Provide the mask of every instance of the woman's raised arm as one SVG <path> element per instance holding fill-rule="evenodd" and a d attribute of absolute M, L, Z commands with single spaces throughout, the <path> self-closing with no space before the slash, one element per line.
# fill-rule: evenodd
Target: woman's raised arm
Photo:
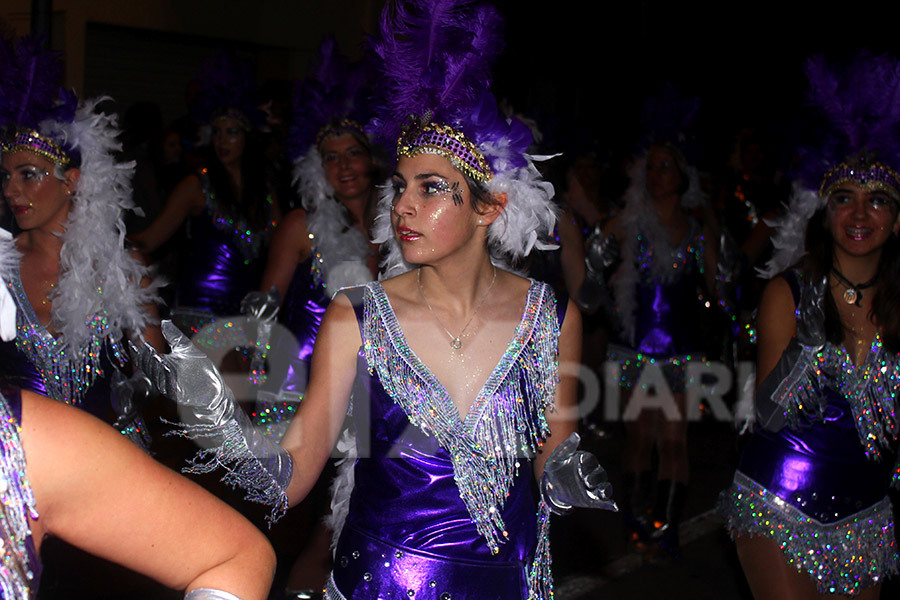
<path fill-rule="evenodd" d="M 263 534 L 240 514 L 197 485 L 155 461 L 107 425 L 78 409 L 22 390 L 22 440 L 39 516 L 32 524 L 35 542 L 48 535 L 56 536 L 92 554 L 117 563 L 155 579 L 174 589 L 210 588 L 226 591 L 244 600 L 265 600 L 275 568 L 274 552 Z"/>

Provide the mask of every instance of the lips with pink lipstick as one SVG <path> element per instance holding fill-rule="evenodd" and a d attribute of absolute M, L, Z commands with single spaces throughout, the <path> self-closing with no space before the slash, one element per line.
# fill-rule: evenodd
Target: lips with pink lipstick
<path fill-rule="evenodd" d="M 872 234 L 872 229 L 864 227 L 846 227 L 845 230 L 846 233 L 849 238 L 855 241 L 861 241 L 865 239 Z"/>
<path fill-rule="evenodd" d="M 409 228 L 404 226 L 399 226 L 397 229 L 397 234 L 400 240 L 400 241 L 409 242 L 414 241 L 422 237 L 420 233 Z"/>
<path fill-rule="evenodd" d="M 10 205 L 9 207 L 11 212 L 16 216 L 21 215 L 27 212 L 31 207 L 28 205 Z"/>

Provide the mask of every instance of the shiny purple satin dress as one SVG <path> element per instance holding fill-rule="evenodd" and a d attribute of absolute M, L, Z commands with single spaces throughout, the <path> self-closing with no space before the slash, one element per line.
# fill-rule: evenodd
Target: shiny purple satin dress
<path fill-rule="evenodd" d="M 549 577 L 547 513 L 540 513 L 531 459 L 523 453 L 511 459 L 507 478 L 496 473 L 504 472 L 503 461 L 487 455 L 490 467 L 486 472 L 466 462 L 465 454 L 477 446 L 475 440 L 494 424 L 505 435 L 524 441 L 530 435 L 546 436 L 546 423 L 539 408 L 547 403 L 509 393 L 514 388 L 536 396 L 540 361 L 548 362 L 545 350 L 535 348 L 547 341 L 555 356 L 561 314 L 557 310 L 554 294 L 546 284 L 532 283 L 525 314 L 516 335 L 467 417 L 463 420 L 437 380 L 408 347 L 381 285 L 368 283 L 365 302 L 359 300 L 359 287 L 347 293 L 356 306 L 365 345 L 359 355 L 353 394 L 353 416 L 358 454 L 348 514 L 340 535 L 326 597 L 371 600 L 383 598 L 511 600 L 528 598 L 535 585 L 533 573 L 546 566 L 545 584 Z M 503 501 L 493 505 L 465 500 L 486 485 L 509 490 Z M 506 424 L 503 419 L 525 406 L 533 409 Z M 537 367 L 530 373 L 520 367 L 520 360 Z M 480 480 L 491 469 L 496 481 Z M 503 525 L 495 532 L 491 514 Z"/>
<path fill-rule="evenodd" d="M 698 290 L 705 288 L 702 272 L 705 242 L 699 222 L 691 218 L 689 232 L 681 246 L 674 249 L 671 258 L 664 258 L 644 235 L 637 243 L 635 264 L 620 267 L 630 271 L 616 276 L 625 276 L 631 283 L 628 297 L 623 299 L 617 291 L 617 312 L 631 323 L 631 337 L 621 332 L 614 343 L 610 344 L 609 359 L 620 364 L 620 384 L 629 389 L 638 381 L 645 366 L 651 361 L 660 366 L 672 392 L 684 391 L 684 376 L 686 366 L 691 359 L 701 359 L 704 346 L 702 323 L 709 318 L 698 299 Z M 668 265 L 655 264 L 668 259 Z"/>
<path fill-rule="evenodd" d="M 241 219 L 236 219 L 222 210 L 216 202 L 215 195 L 205 174 L 201 173 L 200 177 L 206 199 L 206 206 L 199 215 L 192 215 L 188 222 L 188 241 L 184 255 L 179 257 L 179 270 L 172 313 L 173 322 L 192 337 L 194 342 L 205 348 L 220 348 L 247 345 L 249 341 L 247 334 L 223 317 L 235 317 L 241 314 L 240 302 L 248 292 L 259 289 L 259 282 L 265 266 L 265 252 L 270 226 L 258 231 L 252 229 Z"/>
<path fill-rule="evenodd" d="M 898 356 L 886 350 L 877 335 L 863 364 L 855 366 L 844 349 L 828 343 L 817 355 L 811 379 L 795 378 L 807 359 L 795 351 L 799 346 L 791 345 L 772 373 L 760 385 L 756 401 L 757 425 L 742 452 L 732 486 L 722 494 L 717 505 L 732 535 L 758 535 L 774 540 L 794 567 L 809 574 L 821 592 L 854 595 L 898 571 L 898 553 L 892 505 L 888 494 L 891 477 L 890 466 L 884 462 L 882 449 L 892 446 L 896 453 L 896 431 L 891 433 L 898 374 Z M 797 300 L 800 295 L 795 282 L 788 277 Z"/>

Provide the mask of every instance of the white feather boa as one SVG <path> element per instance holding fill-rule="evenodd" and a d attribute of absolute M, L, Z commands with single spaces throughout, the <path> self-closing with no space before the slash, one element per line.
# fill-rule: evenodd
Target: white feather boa
<path fill-rule="evenodd" d="M 808 223 L 813 214 L 825 205 L 827 198 L 821 198 L 815 191 L 805 188 L 798 183 L 794 183 L 791 197 L 782 216 L 777 219 L 765 220 L 766 224 L 776 229 L 772 235 L 773 255 L 764 268 L 758 269 L 760 276 L 767 279 L 771 279 L 796 264 L 805 255 L 805 236 Z"/>
<path fill-rule="evenodd" d="M 142 288 L 140 282 L 150 271 L 124 248 L 125 231 L 123 211 L 134 209 L 131 180 L 136 164 L 116 162 L 115 154 L 120 148 L 115 116 L 94 111 L 103 98 L 81 102 L 71 123 L 48 121 L 39 126 L 43 135 L 62 140 L 81 154 L 80 177 L 65 228 L 60 256 L 59 279 L 52 298 L 52 324 L 73 348 L 82 348 L 91 334 L 85 322 L 94 315 L 103 315 L 107 320 L 107 335 L 120 336 L 124 330 L 139 334 L 151 321 L 143 306 L 156 302 L 158 283 Z"/>
<path fill-rule="evenodd" d="M 312 242 L 315 252 L 316 269 L 323 284 L 332 295 L 343 287 L 360 285 L 373 279 L 368 267 L 368 257 L 371 252 L 368 241 L 363 233 L 351 224 L 349 213 L 334 196 L 334 191 L 326 178 L 321 156 L 316 147 L 312 146 L 294 165 L 293 178 L 301 199 L 303 207 L 307 212 L 307 231 L 312 237 Z"/>
<path fill-rule="evenodd" d="M 635 290 L 640 281 L 637 264 L 641 235 L 653 249 L 657 257 L 673 256 L 677 249 L 670 244 L 668 233 L 658 218 L 658 214 L 646 186 L 646 154 L 632 164 L 629 175 L 631 183 L 624 196 L 625 205 L 620 215 L 623 240 L 619 240 L 622 254 L 621 264 L 609 281 L 614 291 L 616 310 L 625 338 L 633 343 L 634 330 Z M 681 206 L 686 209 L 695 208 L 707 203 L 707 197 L 700 187 L 698 171 L 693 167 L 688 167 L 688 190 L 681 196 Z M 654 281 L 670 282 L 677 274 L 671 267 L 671 260 L 657 259 L 650 267 L 650 276 Z"/>

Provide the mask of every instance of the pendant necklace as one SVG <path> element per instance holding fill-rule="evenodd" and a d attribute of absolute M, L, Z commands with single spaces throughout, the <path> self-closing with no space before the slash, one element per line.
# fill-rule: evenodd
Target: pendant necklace
<path fill-rule="evenodd" d="M 836 267 L 832 267 L 832 272 L 846 288 L 842 296 L 845 302 L 849 305 L 861 306 L 862 295 L 861 291 L 874 285 L 878 278 L 878 273 L 868 281 L 860 284 L 855 284 L 842 274 Z"/>
<path fill-rule="evenodd" d="M 437 322 L 444 330 L 450 338 L 450 346 L 455 350 L 460 350 L 462 346 L 461 338 L 479 310 L 486 300 L 495 282 L 497 271 L 496 267 L 492 265 L 493 269 L 493 275 L 491 283 L 470 317 L 458 335 L 454 336 L 444 325 L 433 310 L 427 298 L 421 285 L 421 267 L 417 271 L 417 284 L 419 292 L 423 299 L 427 307 Z"/>

